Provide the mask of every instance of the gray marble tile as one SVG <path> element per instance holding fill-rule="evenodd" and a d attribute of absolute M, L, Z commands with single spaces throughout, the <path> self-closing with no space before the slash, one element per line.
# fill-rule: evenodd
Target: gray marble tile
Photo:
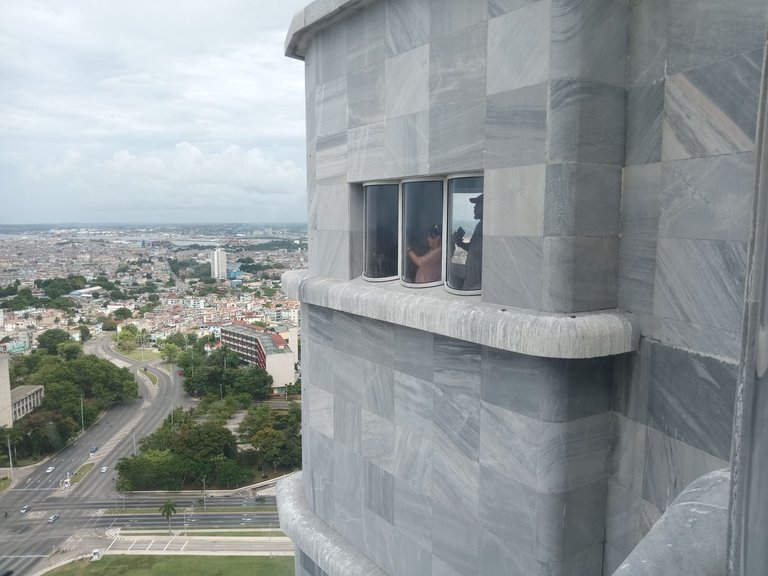
<path fill-rule="evenodd" d="M 334 350 L 330 352 L 334 373 L 334 393 L 335 397 L 342 398 L 358 406 L 362 406 L 362 384 L 364 375 L 362 359 L 357 356 L 338 350 Z"/>
<path fill-rule="evenodd" d="M 549 162 L 576 162 L 620 166 L 624 165 L 625 127 L 625 114 L 626 98 L 624 89 L 595 82 L 577 79 L 553 80 L 550 84 L 549 139 Z"/>
<path fill-rule="evenodd" d="M 486 0 L 431 0 L 431 18 L 430 31 L 433 47 L 436 39 L 453 34 L 468 27 L 473 26 L 486 20 Z"/>
<path fill-rule="evenodd" d="M 552 0 L 550 78 L 576 78 L 588 79 L 624 87 L 626 80 L 626 75 L 628 8 L 625 4 L 611 0 Z"/>
<path fill-rule="evenodd" d="M 733 3 L 724 3 L 717 0 L 705 0 L 694 3 L 683 0 L 669 0 L 668 33 L 667 74 L 671 75 L 683 70 L 687 70 L 724 59 L 734 55 L 758 49 L 762 46 L 765 38 L 765 3 L 761 0 L 743 0 Z"/>
<path fill-rule="evenodd" d="M 346 23 L 348 34 L 348 45 L 347 66 L 349 71 L 361 68 L 376 62 L 383 62 L 388 53 L 385 35 L 386 25 L 386 11 L 384 2 L 371 3 L 363 9 L 351 14 Z"/>
<path fill-rule="evenodd" d="M 620 566 L 626 557 L 627 555 L 621 553 L 614 549 L 607 541 L 604 545 L 603 568 L 603 574 L 613 574 Z"/>
<path fill-rule="evenodd" d="M 431 544 L 428 549 L 418 545 L 408 536 L 395 529 L 395 548 L 396 552 L 394 556 L 394 576 L 423 576 L 432 574 L 432 563 Z"/>
<path fill-rule="evenodd" d="M 309 386 L 303 386 L 302 392 L 304 397 L 303 401 L 303 405 L 308 412 L 308 424 L 313 430 L 330 438 L 333 438 L 334 430 L 334 409 L 333 396 L 322 389 Z"/>
<path fill-rule="evenodd" d="M 395 370 L 431 382 L 433 381 L 434 363 L 433 359 L 434 349 L 434 337 L 432 333 L 418 330 L 398 325 L 394 325 L 395 349 Z"/>
<path fill-rule="evenodd" d="M 667 17 L 669 0 L 643 0 L 630 3 L 629 43 L 628 64 L 628 81 L 632 86 L 664 79 L 667 49 Z"/>
<path fill-rule="evenodd" d="M 334 511 L 332 527 L 356 546 L 363 544 L 360 535 L 362 531 L 362 473 L 363 469 L 361 457 L 336 443 L 333 450 L 334 480 L 333 492 L 334 500 Z"/>
<path fill-rule="evenodd" d="M 536 527 L 535 556 L 538 561 L 548 563 L 556 563 L 566 561 L 577 554 L 603 542 L 605 531 L 605 519 L 607 488 L 607 480 L 602 480 L 569 492 L 554 494 L 538 494 L 536 505 Z"/>
<path fill-rule="evenodd" d="M 536 493 L 534 488 L 520 483 L 500 472 L 497 468 L 481 466 L 480 483 L 480 515 L 482 529 L 500 541 L 511 544 L 517 550 L 532 555 L 534 550 L 534 540 L 535 534 L 534 525 L 536 513 Z"/>
<path fill-rule="evenodd" d="M 322 30 L 310 43 L 311 57 L 305 60 L 310 68 L 310 72 L 313 77 L 313 85 L 321 84 L 345 76 L 347 72 L 347 55 L 348 51 L 347 32 L 347 26 L 341 21 Z"/>
<path fill-rule="evenodd" d="M 546 169 L 546 183 L 544 221 L 544 236 L 612 236 L 618 234 L 621 193 L 621 171 L 620 167 L 580 164 L 549 164 Z"/>
<path fill-rule="evenodd" d="M 612 308 L 616 307 L 618 271 L 618 237 L 546 237 L 543 244 L 544 247 L 542 309 L 553 312 L 577 312 Z"/>
<path fill-rule="evenodd" d="M 386 177 L 385 162 L 385 122 L 376 123 L 353 128 L 348 131 L 348 180 L 359 182 L 366 180 L 372 180 Z"/>
<path fill-rule="evenodd" d="M 398 478 L 394 478 L 394 514 L 393 521 L 396 531 L 421 548 L 427 550 L 431 550 L 432 544 L 432 504 L 429 492 L 425 492 Z"/>
<path fill-rule="evenodd" d="M 362 329 L 360 317 L 343 311 L 333 310 L 333 347 L 337 350 L 345 353 L 356 358 L 361 356 L 361 339 Z"/>
<path fill-rule="evenodd" d="M 741 356 L 742 336 L 741 332 L 732 332 L 664 318 L 662 322 L 660 339 L 664 344 L 696 351 L 701 354 L 715 356 L 734 363 L 738 363 Z"/>
<path fill-rule="evenodd" d="M 619 308 L 635 313 L 652 313 L 655 282 L 655 274 L 657 243 L 654 238 L 646 239 L 640 238 L 624 237 L 621 241 L 619 256 L 618 304 Z"/>
<path fill-rule="evenodd" d="M 486 129 L 487 139 L 485 157 L 486 167 L 491 169 L 538 164 L 543 164 L 545 157 L 547 118 L 547 84 L 543 83 L 536 85 L 494 94 L 487 98 L 486 107 Z"/>
<path fill-rule="evenodd" d="M 317 241 L 318 249 L 316 253 L 316 275 L 323 276 L 344 280 L 348 280 L 352 277 L 350 268 L 351 256 L 350 250 L 351 234 L 345 231 L 329 230 L 317 230 Z"/>
<path fill-rule="evenodd" d="M 339 133 L 317 138 L 316 144 L 316 171 L 315 175 L 318 181 L 346 177 L 347 145 L 347 133 L 344 131 Z"/>
<path fill-rule="evenodd" d="M 485 137 L 485 98 L 477 100 L 431 108 L 429 112 L 429 167 L 431 172 L 435 173 L 457 171 L 468 171 L 479 170 L 483 168 Z"/>
<path fill-rule="evenodd" d="M 639 423 L 646 423 L 648 415 L 648 396 L 650 373 L 650 365 L 652 345 L 646 338 L 641 338 L 639 351 L 620 355 L 616 357 L 614 373 L 613 410 L 618 413 Z"/>
<path fill-rule="evenodd" d="M 359 317 L 362 324 L 362 332 L 361 336 L 362 340 L 362 355 L 363 359 L 390 368 L 394 367 L 395 345 L 395 326 L 392 324 L 365 317 Z"/>
<path fill-rule="evenodd" d="M 558 493 L 575 490 L 606 478 L 609 443 L 608 411 L 576 420 L 560 423 L 540 423 L 537 462 L 537 492 L 542 493 Z"/>
<path fill-rule="evenodd" d="M 407 176 L 424 175 L 428 173 L 429 149 L 429 113 L 426 111 L 387 120 L 385 128 L 385 169 L 387 178 L 398 178 Z"/>
<path fill-rule="evenodd" d="M 467 518 L 458 513 L 452 505 L 435 504 L 433 510 L 433 542 L 432 546 L 433 556 L 432 568 L 434 574 L 454 574 L 464 576 L 472 576 L 477 575 L 479 543 L 478 522 L 476 517 Z M 436 572 L 440 562 L 444 563 L 445 567 Z"/>
<path fill-rule="evenodd" d="M 468 28 L 448 37 L 433 39 L 429 48 L 429 90 L 431 107 L 465 102 L 480 99 L 485 96 L 486 68 L 486 26 L 482 24 Z M 469 2 L 462 1 L 463 5 L 478 5 L 477 1 Z M 448 8 L 445 2 L 441 2 L 439 6 Z M 436 21 L 432 20 L 433 29 Z M 441 10 L 443 14 L 449 10 Z"/>
<path fill-rule="evenodd" d="M 361 446 L 361 452 L 364 459 L 367 463 L 372 463 L 392 474 L 394 467 L 395 428 L 394 423 L 366 410 L 361 410 L 362 419 L 361 430 L 362 441 Z"/>
<path fill-rule="evenodd" d="M 385 117 L 385 92 L 384 88 L 385 74 L 384 61 L 350 72 L 348 83 L 348 125 L 352 128 L 383 121 Z"/>
<path fill-rule="evenodd" d="M 424 494 L 431 494 L 432 480 L 432 457 L 433 445 L 432 440 L 402 427 L 396 427 L 395 434 L 395 453 L 394 474 L 397 480 L 405 482 Z"/>
<path fill-rule="evenodd" d="M 609 478 L 638 495 L 642 493 L 642 484 L 645 454 L 646 426 L 612 411 L 610 415 L 610 450 L 608 456 L 608 472 Z"/>
<path fill-rule="evenodd" d="M 483 401 L 482 405 L 479 456 L 479 461 L 483 469 L 483 476 L 490 471 L 515 481 L 515 483 L 528 488 L 531 492 L 536 489 L 538 476 L 537 463 L 540 441 L 540 432 L 542 425 L 534 419 Z M 485 498 L 486 491 L 481 487 L 481 495 Z M 498 533 L 490 528 L 491 532 Z"/>
<path fill-rule="evenodd" d="M 725 362 L 717 358 L 699 355 L 688 351 L 654 343 L 651 357 L 649 399 L 649 425 L 685 443 L 715 456 L 725 461 L 729 460 L 738 368 L 738 364 Z"/>
<path fill-rule="evenodd" d="M 347 448 L 351 451 L 357 454 L 361 454 L 361 409 L 359 405 L 347 401 L 339 397 L 334 397 L 333 409 L 334 425 L 334 429 L 333 438 L 339 443 Z"/>
<path fill-rule="evenodd" d="M 316 135 L 321 137 L 340 132 L 347 129 L 347 77 L 345 76 L 317 86 L 315 93 Z"/>
<path fill-rule="evenodd" d="M 485 265 L 483 272 L 483 302 L 537 310 L 542 310 L 543 270 L 543 239 L 532 237 L 517 237 L 487 236 L 484 240 L 484 258 L 487 263 L 494 263 L 494 265 Z"/>
<path fill-rule="evenodd" d="M 302 316 L 307 325 L 309 335 L 308 339 L 315 343 L 327 346 L 332 346 L 333 328 L 333 310 L 326 308 L 317 306 L 309 305 L 307 309 L 307 313 Z"/>
<path fill-rule="evenodd" d="M 388 0 L 386 4 L 386 25 L 385 36 L 389 55 L 396 55 L 427 43 L 430 36 L 430 0 Z"/>
<path fill-rule="evenodd" d="M 523 3 L 513 11 L 488 21 L 488 69 L 494 72 L 487 77 L 487 94 L 490 95 L 546 82 L 549 78 L 550 42 L 551 17 L 550 12 L 551 0 L 543 0 L 531 3 Z"/>
<path fill-rule="evenodd" d="M 746 268 L 746 247 L 745 243 L 713 240 L 663 239 L 658 241 L 654 301 L 654 313 L 658 316 L 733 332 L 740 330 Z"/>
<path fill-rule="evenodd" d="M 383 519 L 377 514 L 363 507 L 363 536 L 364 544 L 361 548 L 365 554 L 369 558 L 386 574 L 392 574 L 394 554 L 394 528 L 392 524 Z"/>
<path fill-rule="evenodd" d="M 304 382 L 322 389 L 331 393 L 333 392 L 333 366 L 331 360 L 330 347 L 312 342 L 308 339 L 303 342 L 302 354 L 304 355 L 303 363 L 305 368 Z M 308 355 L 304 352 L 308 349 L 313 352 Z"/>
<path fill-rule="evenodd" d="M 364 361 L 363 366 L 364 372 L 362 384 L 363 389 L 362 396 L 362 405 L 365 409 L 378 415 L 385 419 L 392 421 L 394 420 L 394 370 L 390 367 L 386 367 L 372 362 Z"/>
<path fill-rule="evenodd" d="M 534 560 L 533 551 L 520 548 L 512 542 L 498 537 L 486 529 L 481 529 L 480 540 L 479 574 L 484 575 L 509 574 L 538 574 L 538 563 Z"/>
<path fill-rule="evenodd" d="M 603 573 L 603 543 L 598 543 L 593 545 L 588 548 L 573 555 L 564 561 L 558 562 L 539 562 L 538 573 L 548 576 L 587 576 Z"/>
<path fill-rule="evenodd" d="M 650 83 L 637 85 L 628 89 L 627 96 L 627 118 L 626 165 L 640 165 L 660 162 L 662 146 L 662 122 L 664 107 L 664 101 L 665 85 L 663 79 Z"/>
<path fill-rule="evenodd" d="M 741 55 L 713 64 L 668 77 L 666 81 L 663 133 L 662 159 L 669 160 L 701 157 L 754 150 L 762 50 Z"/>
<path fill-rule="evenodd" d="M 484 224 L 484 235 L 489 236 L 543 236 L 543 227 L 545 203 L 546 165 L 536 165 L 486 170 L 484 182 L 485 197 Z"/>
<path fill-rule="evenodd" d="M 663 238 L 700 238 L 712 240 L 727 240 L 746 242 L 749 238 L 754 184 L 754 155 L 750 152 L 664 163 L 662 175 L 662 197 L 659 227 L 659 236 Z"/>
<path fill-rule="evenodd" d="M 364 499 L 365 507 L 377 515 L 390 524 L 394 524 L 394 477 L 388 472 L 369 462 L 364 462 Z"/>
<path fill-rule="evenodd" d="M 327 181 L 316 185 L 317 227 L 318 230 L 331 230 L 344 231 L 349 229 L 350 223 L 349 196 L 349 186 L 345 182 Z"/>
<path fill-rule="evenodd" d="M 628 166 L 623 169 L 622 214 L 622 237 L 655 239 L 658 233 L 658 226 L 661 207 L 662 163 L 657 163 L 639 166 Z"/>
<path fill-rule="evenodd" d="M 425 45 L 385 60 L 385 112 L 388 119 L 425 110 L 429 108 L 429 46 Z"/>
<path fill-rule="evenodd" d="M 434 384 L 428 381 L 417 378 L 401 372 L 395 371 L 394 411 L 394 421 L 397 426 L 415 433 L 420 436 L 431 440 L 433 436 L 433 426 L 432 422 L 434 411 Z"/>
<path fill-rule="evenodd" d="M 479 345 L 464 342 L 454 339 L 436 335 L 434 339 L 434 381 L 438 388 L 446 393 L 458 394 L 464 394 L 476 399 L 480 393 L 481 363 L 481 349 Z"/>
<path fill-rule="evenodd" d="M 708 472 L 729 466 L 727 462 L 672 438 L 652 428 L 647 429 L 645 470 L 642 497 L 663 512 L 688 484 Z"/>
<path fill-rule="evenodd" d="M 606 514 L 605 540 L 616 551 L 625 557 L 630 553 L 661 516 L 661 512 L 652 504 L 644 500 L 635 492 L 630 490 L 618 483 L 609 480 Z"/>
<path fill-rule="evenodd" d="M 484 346 L 482 360 L 482 374 L 481 397 L 483 404 L 483 413 L 481 417 L 481 443 L 488 431 L 493 431 L 493 427 L 486 431 L 487 422 L 485 414 L 486 404 L 507 411 L 512 411 L 532 419 L 538 419 L 541 393 L 550 367 L 547 359 L 519 354 Z"/>
<path fill-rule="evenodd" d="M 432 569 L 431 576 L 472 576 L 477 573 L 474 565 L 470 565 L 469 568 L 470 572 L 468 573 L 461 571 L 439 557 L 433 554 L 432 559 Z"/>
<path fill-rule="evenodd" d="M 435 443 L 441 443 L 449 450 L 458 450 L 469 458 L 477 460 L 480 438 L 480 408 L 478 395 L 472 396 L 438 388 L 434 395 L 434 421 Z"/>

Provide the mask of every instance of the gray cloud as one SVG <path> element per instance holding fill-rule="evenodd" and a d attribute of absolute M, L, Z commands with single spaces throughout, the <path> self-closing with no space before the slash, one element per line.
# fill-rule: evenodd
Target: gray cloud
<path fill-rule="evenodd" d="M 222 222 L 302 220 L 305 212 L 303 65 L 282 55 L 284 40 L 292 15 L 305 5 L 307 0 L 223 0 L 103 1 L 3 0 L 0 31 L 0 223 L 67 222 Z"/>

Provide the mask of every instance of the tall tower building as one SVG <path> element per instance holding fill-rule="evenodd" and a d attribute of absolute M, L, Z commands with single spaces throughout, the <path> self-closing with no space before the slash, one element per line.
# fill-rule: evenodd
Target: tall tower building
<path fill-rule="evenodd" d="M 11 427 L 13 423 L 12 398 L 10 385 L 9 366 L 9 358 L 7 354 L 0 352 L 0 426 Z"/>
<path fill-rule="evenodd" d="M 223 249 L 217 248 L 211 252 L 211 277 L 218 279 L 227 279 L 227 266 L 226 253 Z"/>
<path fill-rule="evenodd" d="M 626 574 L 704 574 L 692 566 L 725 566 L 734 425 L 756 167 L 755 158 L 767 9 L 765 2 L 537 1 L 316 0 L 295 16 L 286 40 L 286 54 L 306 62 L 309 270 L 284 274 L 283 290 L 302 305 L 303 470 L 277 485 L 281 527 L 296 543 L 296 575 L 453 576 L 560 574 L 608 576 L 626 563 Z M 754 508 L 754 535 L 767 539 L 764 508 Z M 632 550 L 651 549 L 643 572 Z M 675 500 L 694 481 L 701 483 L 685 502 Z M 732 507 L 731 529 L 737 534 L 743 517 Z M 686 541 L 690 527 L 714 527 Z"/>

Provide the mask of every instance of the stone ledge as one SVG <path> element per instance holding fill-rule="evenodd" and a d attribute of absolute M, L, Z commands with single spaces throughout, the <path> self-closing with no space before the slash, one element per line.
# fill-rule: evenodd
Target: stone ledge
<path fill-rule="evenodd" d="M 303 491 L 301 471 L 281 479 L 277 485 L 277 501 L 281 530 L 291 538 L 296 549 L 306 554 L 325 572 L 337 576 L 385 576 L 385 573 L 332 528 L 312 513 L 307 504 Z"/>
<path fill-rule="evenodd" d="M 306 303 L 430 332 L 465 341 L 526 355 L 551 358 L 576 359 L 610 356 L 638 350 L 639 333 L 634 315 L 614 310 L 580 313 L 574 315 L 547 313 L 483 303 L 480 296 L 458 296 L 450 294 L 441 287 L 418 289 L 404 287 L 396 282 L 374 283 L 359 279 L 348 281 L 312 276 L 305 270 L 285 272 L 282 277 L 283 291 L 291 298 Z"/>

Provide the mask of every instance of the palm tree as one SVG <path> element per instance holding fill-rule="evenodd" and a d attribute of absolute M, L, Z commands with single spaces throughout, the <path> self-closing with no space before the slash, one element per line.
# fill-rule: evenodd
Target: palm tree
<path fill-rule="evenodd" d="M 171 533 L 170 522 L 171 517 L 176 514 L 176 506 L 174 501 L 170 500 L 166 500 L 163 505 L 159 509 L 161 515 L 165 517 L 168 521 L 169 533 Z"/>

